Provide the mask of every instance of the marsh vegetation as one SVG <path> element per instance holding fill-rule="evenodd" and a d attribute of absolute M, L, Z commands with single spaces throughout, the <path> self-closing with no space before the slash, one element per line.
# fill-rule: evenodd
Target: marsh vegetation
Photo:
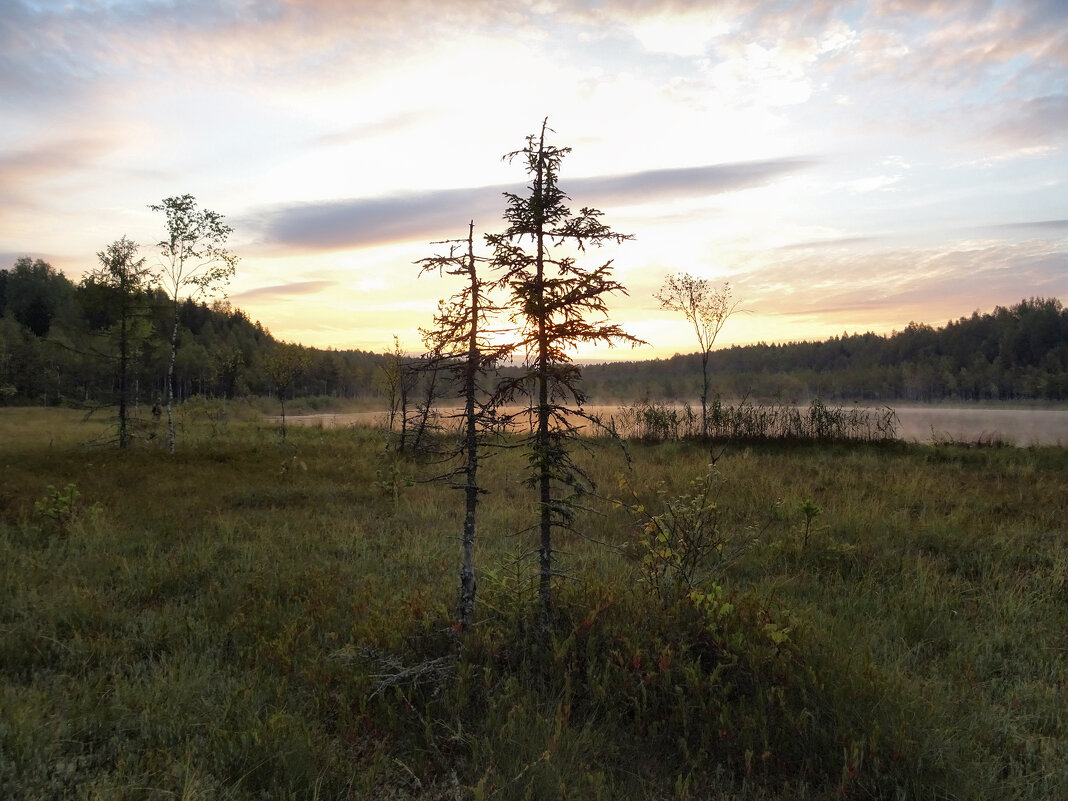
<path fill-rule="evenodd" d="M 431 466 L 385 448 L 383 431 L 369 427 L 293 427 L 282 444 L 275 424 L 246 414 L 213 419 L 179 408 L 180 452 L 169 459 L 163 437 L 138 441 L 126 452 L 93 444 L 109 424 L 63 409 L 0 409 L 0 550 L 4 567 L 0 607 L 0 797 L 25 799 L 628 798 L 648 799 L 851 798 L 1049 799 L 1068 796 L 1067 642 L 1068 621 L 1067 454 L 1064 448 L 968 448 L 955 445 L 754 443 L 710 450 L 696 442 L 630 443 L 630 466 L 614 445 L 591 439 L 575 453 L 598 487 L 577 512 L 576 533 L 558 535 L 560 582 L 548 649 L 539 636 L 535 536 L 521 535 L 537 512 L 521 451 L 502 449 L 481 473 L 478 612 L 462 638 L 454 630 L 463 509 L 450 487 L 421 481 Z"/>

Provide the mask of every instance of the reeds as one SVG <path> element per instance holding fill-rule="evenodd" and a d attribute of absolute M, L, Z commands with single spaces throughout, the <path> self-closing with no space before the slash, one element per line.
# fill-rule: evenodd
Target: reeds
<path fill-rule="evenodd" d="M 793 405 L 753 403 L 745 400 L 732 404 L 716 399 L 708 407 L 707 419 L 708 437 L 713 440 L 743 442 L 776 440 L 826 442 L 885 442 L 897 439 L 899 421 L 896 412 L 890 407 L 829 407 L 817 398 L 806 408 Z M 699 438 L 702 432 L 701 417 L 689 404 L 677 406 L 656 402 L 641 401 L 619 408 L 618 413 L 611 416 L 607 424 L 619 435 L 625 438 L 656 442 L 670 440 Z"/>

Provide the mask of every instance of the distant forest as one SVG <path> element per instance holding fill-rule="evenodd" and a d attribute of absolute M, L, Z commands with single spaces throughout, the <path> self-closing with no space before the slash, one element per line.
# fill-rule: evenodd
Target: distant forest
<path fill-rule="evenodd" d="M 801 403 L 815 397 L 842 402 L 1025 400 L 1068 400 L 1068 313 L 1059 300 L 1035 298 L 982 314 L 976 312 L 938 329 L 916 322 L 891 335 L 848 334 L 825 341 L 737 346 L 712 352 L 709 362 L 715 395 Z M 75 284 L 44 261 L 19 258 L 11 269 L 0 270 L 0 404 L 98 404 L 111 402 L 117 391 L 114 333 L 118 320 L 110 288 L 89 278 Z M 263 326 L 223 300 L 208 305 L 186 301 L 180 311 L 181 333 L 175 375 L 176 398 L 277 395 L 269 363 L 283 347 Z M 583 387 L 592 401 L 638 400 L 693 400 L 700 392 L 700 357 L 697 353 L 664 359 L 583 366 Z M 356 350 L 303 348 L 300 373 L 287 379 L 286 396 L 377 403 L 386 396 L 381 374 L 389 356 Z M 130 364 L 134 403 L 151 405 L 163 397 L 167 370 L 169 309 L 166 295 L 156 290 L 144 298 Z"/>
<path fill-rule="evenodd" d="M 87 278 L 76 285 L 45 262 L 22 257 L 11 270 L 0 270 L 0 404 L 95 404 L 111 402 L 117 392 L 115 329 L 119 322 L 113 288 Z M 182 400 L 196 395 L 227 398 L 277 394 L 270 375 L 270 357 L 283 346 L 265 328 L 225 301 L 208 304 L 185 301 L 180 308 L 180 331 L 175 374 L 175 397 Z M 288 395 L 333 397 L 346 400 L 375 399 L 382 356 L 357 350 L 340 351 L 301 348 L 306 357 L 300 375 L 290 384 Z M 141 332 L 134 343 L 131 365 L 132 401 L 150 406 L 164 397 L 169 351 L 168 333 L 173 322 L 170 300 L 158 289 L 143 299 Z"/>
<path fill-rule="evenodd" d="M 709 361 L 714 393 L 729 398 L 799 402 L 817 398 L 842 402 L 1026 400 L 1068 400 L 1068 312 L 1057 299 L 1034 298 L 984 314 L 976 312 L 938 329 L 913 321 L 903 331 L 884 336 L 873 334 L 847 334 L 824 341 L 738 346 L 712 351 Z M 645 398 L 652 400 L 685 400 L 698 396 L 701 367 L 699 353 L 658 360 L 585 366 L 583 377 L 589 394 L 602 399 Z"/>

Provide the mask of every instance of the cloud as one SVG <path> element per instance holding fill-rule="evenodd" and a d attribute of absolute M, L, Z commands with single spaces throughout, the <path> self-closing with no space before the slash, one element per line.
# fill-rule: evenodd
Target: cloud
<path fill-rule="evenodd" d="M 1013 104 L 1004 115 L 1004 119 L 991 130 L 990 135 L 997 141 L 1011 146 L 1022 147 L 1059 141 L 1068 136 L 1068 94 L 1058 94 L 1032 98 Z"/>
<path fill-rule="evenodd" d="M 331 146 L 363 142 L 369 138 L 389 137 L 409 128 L 414 128 L 431 123 L 442 115 L 440 109 L 408 110 L 343 130 L 324 134 L 314 137 L 311 144 Z"/>
<path fill-rule="evenodd" d="M 902 175 L 877 175 L 865 178 L 857 179 L 843 183 L 841 187 L 853 194 L 862 194 L 884 190 L 888 189 L 901 181 Z"/>
<path fill-rule="evenodd" d="M 333 201 L 301 203 L 273 208 L 247 219 L 242 225 L 262 231 L 262 243 L 285 248 L 325 251 L 459 235 L 466 220 L 474 219 L 481 228 L 487 220 L 497 221 L 502 217 L 504 192 L 522 193 L 521 185 L 500 185 Z M 654 170 L 622 175 L 580 178 L 564 182 L 562 186 L 576 204 L 607 207 L 723 193 L 759 186 L 815 164 L 814 160 L 785 158 L 769 160 L 688 168 Z"/>
<path fill-rule="evenodd" d="M 0 270 L 7 270 L 12 268 L 17 260 L 21 258 L 27 257 L 34 260 L 39 259 L 51 263 L 50 258 L 45 254 L 29 252 L 5 251 L 0 251 Z"/>
<path fill-rule="evenodd" d="M 675 197 L 717 194 L 764 185 L 778 178 L 815 165 L 815 159 L 783 158 L 769 160 L 697 167 L 655 170 L 616 176 L 576 179 L 567 183 L 567 190 L 570 196 L 588 195 L 604 205 L 668 199 Z"/>
<path fill-rule="evenodd" d="M 331 286 L 335 285 L 335 282 L 322 280 L 313 280 L 261 287 L 232 295 L 229 299 L 243 302 L 251 300 L 276 299 L 283 299 L 290 296 L 298 296 L 318 293 Z"/>
<path fill-rule="evenodd" d="M 1068 233 L 1068 219 L 1028 221 L 1001 224 L 992 227 L 996 229 L 1029 229 L 1044 230 Z"/>
<path fill-rule="evenodd" d="M 909 309 L 913 319 L 929 319 L 933 309 L 959 308 L 959 313 L 1011 302 L 1029 296 L 1063 297 L 1068 291 L 1068 276 L 1064 268 L 1068 254 L 1058 243 L 1033 240 L 1010 243 L 887 251 L 802 254 L 795 258 L 777 259 L 731 280 L 748 305 L 762 314 L 816 316 L 854 312 L 858 315 L 874 310 Z M 804 284 L 796 280 L 797 275 L 805 275 Z"/>
<path fill-rule="evenodd" d="M 34 147 L 0 153 L 0 185 L 9 185 L 16 182 L 33 181 L 52 174 L 83 166 L 93 158 L 107 149 L 104 143 L 94 139 L 78 138 L 72 138 L 35 145 Z"/>
<path fill-rule="evenodd" d="M 448 235 L 451 228 L 458 231 L 466 219 L 499 216 L 501 187 L 474 188 L 399 195 L 389 197 L 302 203 L 284 206 L 266 212 L 259 221 L 266 243 L 296 249 L 327 251 Z M 257 222 L 252 219 L 245 222 L 250 227 L 257 227 Z"/>
<path fill-rule="evenodd" d="M 119 73 L 163 76 L 175 71 L 216 81 L 242 76 L 271 76 L 277 80 L 305 80 L 309 74 L 336 81 L 339 70 L 359 64 L 380 66 L 385 54 L 392 60 L 423 50 L 428 39 L 446 40 L 457 33 L 506 25 L 521 25 L 537 16 L 519 4 L 497 4 L 485 0 L 365 0 L 355 3 L 338 0 L 276 0 L 269 2 L 186 0 L 179 2 L 37 3 L 26 0 L 7 0 L 0 23 L 0 87 L 18 90 L 21 99 L 30 102 L 41 89 L 50 97 L 73 94 Z"/>
<path fill-rule="evenodd" d="M 71 138 L 36 145 L 21 149 L 0 151 L 0 210 L 8 210 L 15 206 L 33 206 L 49 192 L 47 183 L 55 178 L 77 173 L 93 165 L 97 158 L 111 149 L 107 143 L 99 139 L 89 138 Z"/>
<path fill-rule="evenodd" d="M 860 236 L 853 237 L 843 237 L 820 240 L 814 240 L 801 242 L 780 246 L 777 250 L 813 250 L 836 249 L 868 244 L 878 241 L 874 237 Z"/>

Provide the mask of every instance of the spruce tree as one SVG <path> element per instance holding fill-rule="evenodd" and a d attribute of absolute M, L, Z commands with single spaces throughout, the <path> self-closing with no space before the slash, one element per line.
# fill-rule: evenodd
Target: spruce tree
<path fill-rule="evenodd" d="M 115 322 L 111 331 L 111 338 L 117 351 L 113 358 L 115 365 L 118 390 L 118 446 L 125 450 L 131 442 L 129 418 L 130 384 L 131 365 L 135 350 L 147 337 L 146 305 L 152 282 L 151 270 L 147 267 L 145 258 L 136 258 L 139 246 L 124 236 L 97 254 L 101 266 L 89 273 L 82 284 L 98 284 L 110 297 Z"/>
<path fill-rule="evenodd" d="M 506 383 L 507 394 L 514 398 L 525 395 L 533 427 L 527 441 L 529 453 L 529 483 L 536 488 L 539 502 L 539 600 L 541 629 L 546 633 L 552 621 L 553 531 L 572 528 L 576 498 L 591 488 L 589 477 L 572 458 L 571 451 L 581 423 L 593 421 L 582 409 L 585 398 L 580 386 L 581 371 L 571 355 L 577 346 L 590 344 L 641 343 L 607 318 L 606 296 L 626 289 L 612 278 L 612 260 L 588 269 L 575 260 L 590 246 L 620 243 L 633 237 L 615 232 L 602 222 L 600 210 L 584 207 L 575 214 L 566 205 L 569 198 L 557 184 L 561 163 L 570 150 L 546 143 L 547 121 L 543 121 L 539 134 L 527 136 L 526 146 L 503 157 L 522 162 L 530 181 L 525 195 L 506 193 L 505 231 L 485 237 L 494 254 L 492 264 L 498 272 L 497 284 L 508 291 L 510 316 L 518 329 L 516 351 L 526 354 L 521 376 Z"/>

